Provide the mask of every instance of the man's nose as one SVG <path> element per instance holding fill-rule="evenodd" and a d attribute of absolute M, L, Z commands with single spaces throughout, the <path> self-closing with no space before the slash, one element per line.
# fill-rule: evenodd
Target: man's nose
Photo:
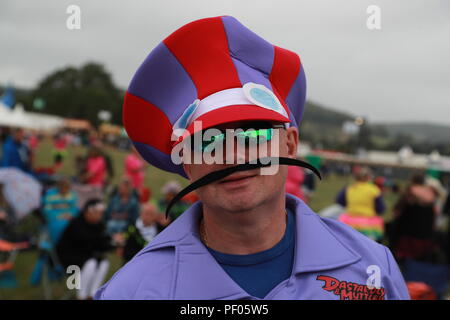
<path fill-rule="evenodd" d="M 248 159 L 248 149 L 246 145 L 242 143 L 239 143 L 239 142 L 236 138 L 232 139 L 230 138 L 226 140 L 225 152 L 226 160 L 227 165 L 228 164 L 240 164 L 245 163 Z"/>

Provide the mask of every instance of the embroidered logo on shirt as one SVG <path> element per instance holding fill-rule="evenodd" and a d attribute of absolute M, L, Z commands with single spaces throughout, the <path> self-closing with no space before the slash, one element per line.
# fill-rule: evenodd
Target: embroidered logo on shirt
<path fill-rule="evenodd" d="M 385 289 L 382 287 L 378 288 L 370 288 L 366 285 L 345 281 L 341 281 L 332 277 L 323 275 L 319 275 L 315 280 L 324 281 L 323 289 L 327 291 L 332 292 L 340 297 L 340 300 L 384 300 L 385 294 Z"/>

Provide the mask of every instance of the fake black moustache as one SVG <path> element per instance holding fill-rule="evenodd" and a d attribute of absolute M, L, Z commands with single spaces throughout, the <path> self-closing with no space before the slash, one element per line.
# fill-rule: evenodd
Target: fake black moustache
<path fill-rule="evenodd" d="M 322 179 L 321 175 L 318 169 L 306 162 L 298 159 L 279 157 L 266 157 L 264 158 L 257 159 L 255 164 L 248 162 L 209 173 L 192 183 L 182 190 L 171 200 L 166 209 L 166 218 L 167 218 L 173 205 L 186 195 L 195 190 L 201 187 L 222 179 L 236 172 L 241 171 L 253 170 L 259 168 L 271 166 L 273 163 L 281 165 L 292 165 L 307 168 L 317 175 L 320 180 Z"/>

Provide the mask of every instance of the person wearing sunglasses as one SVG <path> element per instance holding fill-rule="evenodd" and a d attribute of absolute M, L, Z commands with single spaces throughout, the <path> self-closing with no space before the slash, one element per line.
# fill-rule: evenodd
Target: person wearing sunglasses
<path fill-rule="evenodd" d="M 241 123 L 234 122 L 207 129 L 195 134 L 183 144 L 185 147 L 190 149 L 191 153 L 194 152 L 203 156 L 210 154 L 216 155 L 216 152 L 221 152 L 221 154 L 217 154 L 217 163 L 226 163 L 226 154 L 235 146 L 241 150 L 248 148 L 253 148 L 254 153 L 260 154 L 265 152 L 267 148 L 267 143 L 273 140 L 276 135 L 276 129 L 285 128 L 285 125 L 273 123 L 266 121 L 246 121 Z M 236 160 L 229 156 L 229 161 L 232 165 Z M 195 159 L 188 159 L 184 162 L 194 162 Z M 197 134 L 200 137 L 196 138 Z M 200 161 L 199 163 L 204 163 Z"/>
<path fill-rule="evenodd" d="M 166 38 L 151 52 L 137 71 L 125 95 L 123 118 L 128 135 L 143 158 L 152 165 L 166 171 L 179 174 L 189 180 L 190 184 L 176 195 L 166 209 L 166 215 L 170 214 L 173 204 L 195 190 L 200 200 L 183 213 L 121 269 L 96 293 L 95 299 L 176 299 L 181 300 L 214 299 L 273 300 L 282 299 L 409 299 L 408 293 L 402 276 L 389 250 L 341 223 L 318 216 L 302 200 L 284 192 L 288 165 L 303 166 L 321 176 L 314 167 L 297 158 L 300 124 L 305 103 L 306 83 L 303 65 L 296 53 L 271 44 L 248 29 L 233 17 L 221 16 L 198 20 L 185 25 Z"/>

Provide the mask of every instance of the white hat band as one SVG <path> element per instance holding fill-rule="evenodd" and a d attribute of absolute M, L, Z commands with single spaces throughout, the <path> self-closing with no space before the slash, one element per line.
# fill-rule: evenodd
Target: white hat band
<path fill-rule="evenodd" d="M 289 117 L 286 111 L 277 98 L 274 93 L 262 85 L 251 83 L 247 83 L 241 88 L 235 88 L 223 90 L 206 97 L 201 100 L 197 99 L 185 110 L 181 117 L 177 120 L 173 126 L 173 129 L 186 129 L 190 124 L 201 116 L 211 111 L 229 106 L 238 105 L 255 105 L 278 113 L 289 119 Z"/>

